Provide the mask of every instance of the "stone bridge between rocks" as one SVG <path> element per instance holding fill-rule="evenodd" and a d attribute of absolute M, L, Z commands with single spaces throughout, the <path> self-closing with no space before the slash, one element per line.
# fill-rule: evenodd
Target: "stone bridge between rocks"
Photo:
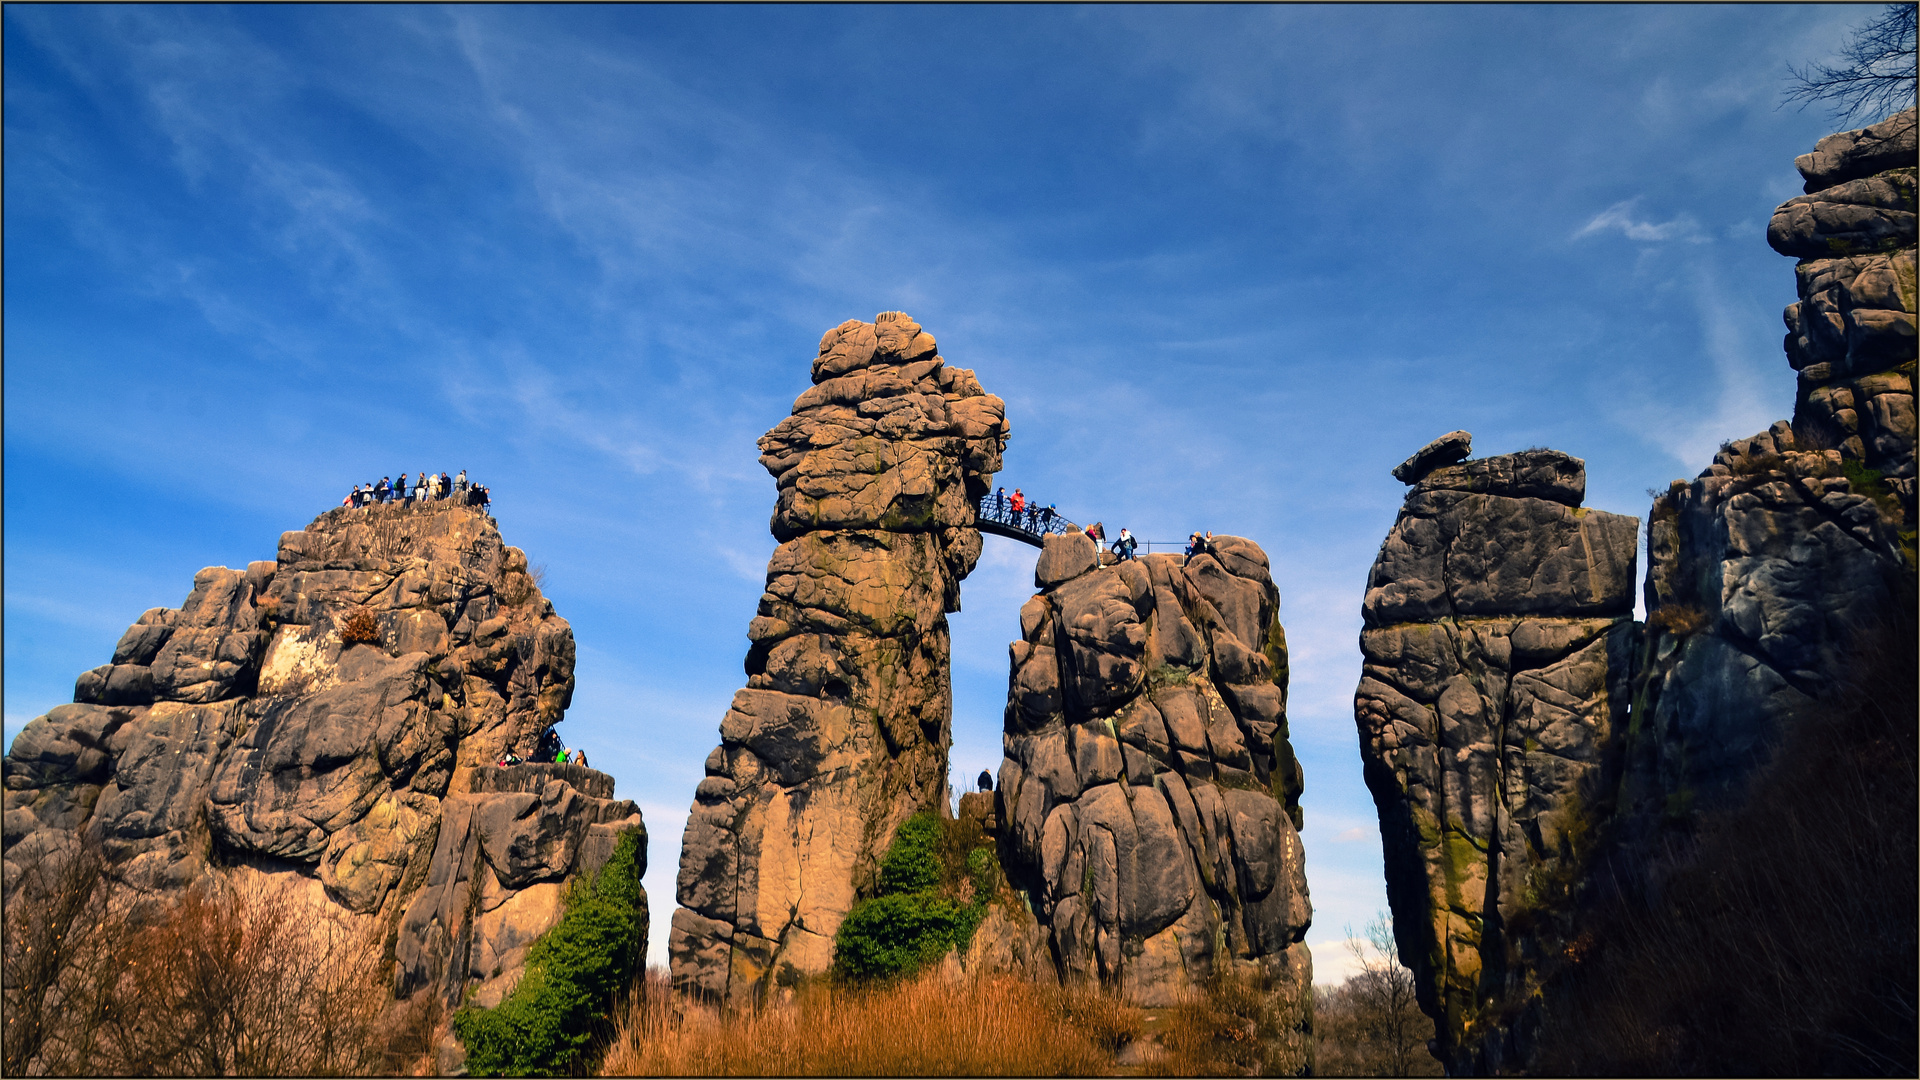
<path fill-rule="evenodd" d="M 1021 609 L 1005 723 L 1008 749 L 996 794 L 968 796 L 1004 867 L 1003 892 L 957 958 L 963 969 L 1014 971 L 1054 981 L 1100 980 L 1144 1004 L 1166 1004 L 1225 967 L 1263 980 L 1288 1032 L 1287 1061 L 1301 1054 L 1312 979 L 1303 938 L 1310 918 L 1298 833 L 1300 775 L 1285 734 L 1285 642 L 1266 556 L 1252 542 L 1230 537 L 1188 563 L 1171 554 L 1109 564 L 1079 527 L 1047 506 L 1015 512 L 991 490 L 1010 433 L 1002 400 L 984 392 L 972 371 L 947 366 L 932 337 L 902 312 L 829 330 L 812 364 L 812 385 L 758 445 L 778 490 L 765 590 L 747 632 L 746 685 L 736 693 L 695 794 L 684 837 L 669 947 L 675 989 L 713 1000 L 747 1005 L 833 967 L 837 931 L 856 903 L 880 893 L 879 863 L 902 823 L 918 812 L 946 813 L 952 706 L 948 614 L 989 533 L 1038 547 L 1035 596 Z"/>

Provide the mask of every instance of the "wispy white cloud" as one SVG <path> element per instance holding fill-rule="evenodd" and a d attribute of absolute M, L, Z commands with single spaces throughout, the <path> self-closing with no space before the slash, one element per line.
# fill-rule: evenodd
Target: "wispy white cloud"
<path fill-rule="evenodd" d="M 1645 243 L 1681 242 L 1696 244 L 1710 243 L 1711 239 L 1692 216 L 1682 213 L 1664 222 L 1653 222 L 1636 216 L 1635 208 L 1639 199 L 1630 199 L 1615 204 L 1591 218 L 1571 237 L 1576 240 L 1604 232 L 1617 232 L 1634 241 Z"/>

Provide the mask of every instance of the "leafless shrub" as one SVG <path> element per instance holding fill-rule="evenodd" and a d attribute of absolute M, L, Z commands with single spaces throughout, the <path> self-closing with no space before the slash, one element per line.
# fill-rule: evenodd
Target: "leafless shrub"
<path fill-rule="evenodd" d="M 381 640 L 380 628 L 376 618 L 370 609 L 362 607 L 350 612 L 341 624 L 339 633 L 343 644 L 365 643 L 379 644 Z"/>
<path fill-rule="evenodd" d="M 30 866 L 5 915 L 5 1066 L 11 1075 L 336 1075 L 394 1068 L 410 1048 L 387 1019 L 379 939 L 300 901 L 284 890 L 206 882 L 174 900 L 135 900 L 106 879 L 97 853 L 83 843 L 71 857 Z"/>

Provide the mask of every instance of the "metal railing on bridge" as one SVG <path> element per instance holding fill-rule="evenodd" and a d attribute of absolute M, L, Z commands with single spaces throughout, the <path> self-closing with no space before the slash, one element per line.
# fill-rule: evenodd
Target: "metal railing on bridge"
<path fill-rule="evenodd" d="M 981 532 L 1005 537 L 1040 547 L 1046 535 L 1059 535 L 1081 527 L 1059 513 L 1051 506 L 1036 506 L 1030 503 L 1015 512 L 1011 499 L 1003 495 L 989 494 L 976 504 L 977 526 Z"/>

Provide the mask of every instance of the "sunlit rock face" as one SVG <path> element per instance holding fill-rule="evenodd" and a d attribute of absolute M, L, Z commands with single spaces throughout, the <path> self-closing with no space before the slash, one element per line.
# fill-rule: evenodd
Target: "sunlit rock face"
<path fill-rule="evenodd" d="M 543 730 L 561 720 L 574 688 L 572 630 L 541 595 L 521 551 L 507 546 L 484 511 L 446 503 L 329 510 L 302 531 L 283 533 L 276 561 L 201 571 L 181 608 L 149 610 L 122 636 L 110 663 L 79 676 L 74 700 L 33 721 L 17 736 L 5 761 L 6 891 L 84 838 L 99 844 L 115 881 L 160 898 L 243 869 L 296 889 L 317 881 L 326 904 L 395 929 L 396 993 L 430 988 L 456 1003 L 472 988 L 489 995 L 517 977 L 530 942 L 558 920 L 565 883 L 605 862 L 620 831 L 644 828 L 632 802 L 613 799 L 613 778 L 580 766 L 495 766 L 509 751 L 530 757 Z"/>
<path fill-rule="evenodd" d="M 902 312 L 844 323 L 825 334 L 812 367 L 813 386 L 798 397 L 791 415 L 760 439 L 761 462 L 777 480 L 778 497 L 770 528 L 780 543 L 768 565 L 766 590 L 748 629 L 747 686 L 736 694 L 695 797 L 684 837 L 670 941 L 672 982 L 680 990 L 727 1001 L 755 1000 L 775 983 L 828 970 L 835 932 L 858 896 L 872 893 L 878 862 L 898 825 L 913 813 L 946 806 L 951 699 L 947 612 L 959 610 L 959 586 L 982 552 L 973 508 L 999 466 L 1009 432 L 1001 399 L 984 393 L 971 371 L 947 366 L 932 337 Z"/>
<path fill-rule="evenodd" d="M 1388 890 L 1402 959 L 1416 972 L 1423 1006 L 1439 1020 L 1443 1050 L 1452 1051 L 1473 1027 L 1486 994 L 1526 981 L 1538 947 L 1533 928 L 1553 882 L 1585 865 L 1588 826 L 1625 732 L 1636 624 L 1631 620 L 1638 519 L 1584 509 L 1584 463 L 1554 450 L 1537 450 L 1420 470 L 1424 449 L 1395 473 L 1412 487 L 1370 575 L 1364 604 L 1363 671 L 1355 706 L 1366 778 L 1380 814 Z"/>
<path fill-rule="evenodd" d="M 1288 740 L 1285 710 L 1286 646 L 1277 617 L 1279 598 L 1263 551 L 1247 539 L 1219 536 L 1214 551 L 1191 559 L 1159 554 L 1100 567 L 1094 542 L 1078 531 L 1047 538 L 1034 575 L 1039 592 L 1021 610 L 1022 639 L 1014 642 L 997 810 L 1012 880 L 1024 886 L 1063 981 L 1105 983 L 1142 1005 L 1167 1006 L 1202 988 L 1217 970 L 1252 976 L 1267 986 L 1285 1034 L 1269 1058 L 1283 1068 L 1304 1068 L 1310 1027 L 1311 959 L 1303 940 L 1312 917 L 1299 835 L 1301 772 Z"/>

